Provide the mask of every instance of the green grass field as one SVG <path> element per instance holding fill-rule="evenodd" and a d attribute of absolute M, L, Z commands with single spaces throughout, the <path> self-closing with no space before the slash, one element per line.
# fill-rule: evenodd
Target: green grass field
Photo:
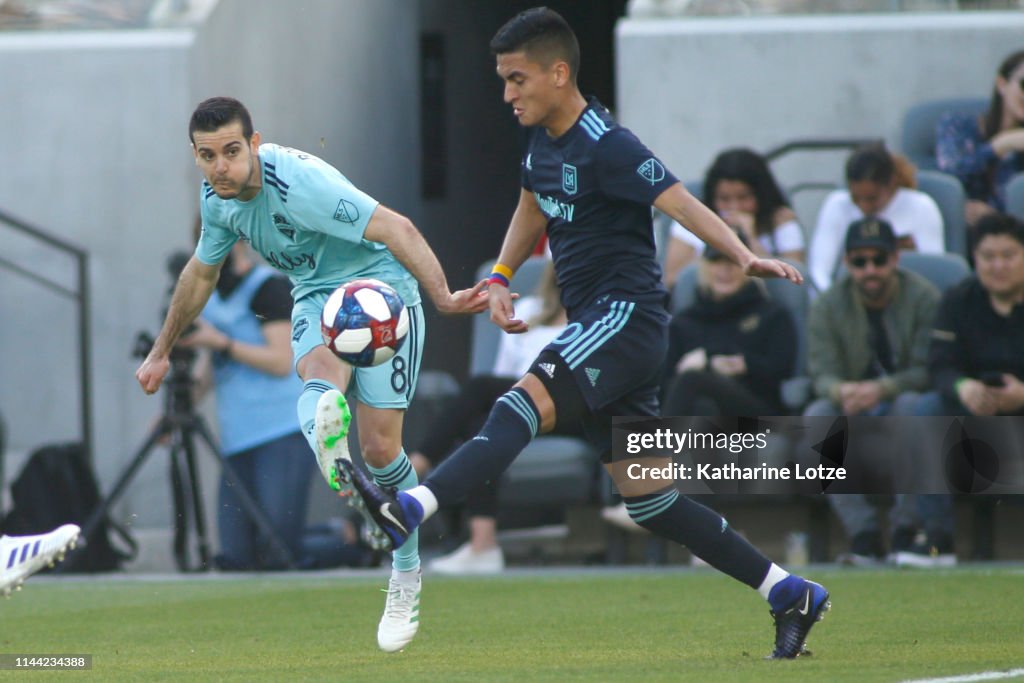
<path fill-rule="evenodd" d="M 0 672 L 0 678 L 23 680 L 244 681 L 640 681 L 894 681 L 1024 667 L 1024 569 L 1000 567 L 921 573 L 889 571 L 810 571 L 807 575 L 825 583 L 833 594 L 833 609 L 810 635 L 813 656 L 785 662 L 763 661 L 772 644 L 772 627 L 765 602 L 754 592 L 710 571 L 524 573 L 496 579 L 427 579 L 422 602 L 422 627 L 415 641 L 402 653 L 387 655 L 376 650 L 375 633 L 383 598 L 380 578 L 333 576 L 214 577 L 167 581 L 35 579 L 10 600 L 0 604 L 2 654 L 93 654 L 90 672 Z"/>

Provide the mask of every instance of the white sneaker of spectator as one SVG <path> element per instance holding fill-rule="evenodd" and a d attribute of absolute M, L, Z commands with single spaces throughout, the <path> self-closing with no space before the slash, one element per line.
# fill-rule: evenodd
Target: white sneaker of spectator
<path fill-rule="evenodd" d="M 482 551 L 474 551 L 468 542 L 448 555 L 434 559 L 428 566 L 431 571 L 441 574 L 461 575 L 466 574 L 494 574 L 502 572 L 505 567 L 505 562 L 503 552 L 499 546 Z"/>

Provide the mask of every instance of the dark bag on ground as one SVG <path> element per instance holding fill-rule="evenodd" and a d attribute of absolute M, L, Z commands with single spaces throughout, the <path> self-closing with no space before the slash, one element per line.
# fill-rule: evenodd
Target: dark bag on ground
<path fill-rule="evenodd" d="M 33 453 L 11 487 L 13 507 L 3 520 L 3 532 L 8 535 L 28 535 L 45 533 L 67 523 L 83 525 L 100 503 L 101 498 L 95 476 L 81 442 L 44 446 Z M 122 563 L 136 557 L 138 546 L 127 530 L 105 517 L 97 526 L 89 538 L 79 540 L 79 548 L 68 554 L 67 560 L 57 566 L 56 572 L 99 572 L 119 569 Z M 115 548 L 110 539 L 111 532 L 115 533 L 125 550 Z"/>

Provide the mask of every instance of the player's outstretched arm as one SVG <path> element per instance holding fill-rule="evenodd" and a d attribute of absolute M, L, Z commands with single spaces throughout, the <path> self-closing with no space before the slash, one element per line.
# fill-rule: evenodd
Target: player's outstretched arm
<path fill-rule="evenodd" d="M 546 228 L 547 220 L 539 207 L 533 194 L 523 189 L 505 237 L 499 257 L 497 262 L 514 273 L 528 258 Z M 508 288 L 500 284 L 492 284 L 489 288 L 489 302 L 492 321 L 506 332 L 514 334 L 528 331 L 527 322 L 515 318 L 513 301 L 516 296 L 510 292 Z"/>
<path fill-rule="evenodd" d="M 201 262 L 193 255 L 180 275 L 162 328 L 149 354 L 136 372 L 136 377 L 142 388 L 147 394 L 155 393 L 159 388 L 169 368 L 169 358 L 171 350 L 182 332 L 192 323 L 202 310 L 211 295 L 219 276 L 220 264 L 211 266 Z"/>
<path fill-rule="evenodd" d="M 364 239 L 385 244 L 395 257 L 417 280 L 439 312 L 446 314 L 468 314 L 479 313 L 487 308 L 486 280 L 476 283 L 472 288 L 451 292 L 441 265 L 424 237 L 409 219 L 379 204 L 369 222 L 364 233 Z"/>
<path fill-rule="evenodd" d="M 747 275 L 762 277 L 778 277 L 787 279 L 797 284 L 803 283 L 802 277 L 797 269 L 784 261 L 768 258 L 759 258 L 741 242 L 738 236 L 718 215 L 690 194 L 682 183 L 677 182 L 659 195 L 654 202 L 654 206 L 700 237 L 704 242 L 729 255 L 733 261 L 742 266 Z"/>

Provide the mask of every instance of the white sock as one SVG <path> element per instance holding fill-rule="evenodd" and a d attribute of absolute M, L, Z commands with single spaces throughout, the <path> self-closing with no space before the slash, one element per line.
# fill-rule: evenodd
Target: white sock
<path fill-rule="evenodd" d="M 768 600 L 771 589 L 780 582 L 791 575 L 773 562 L 764 580 L 758 588 L 758 592 L 763 596 L 765 600 Z"/>
<path fill-rule="evenodd" d="M 406 585 L 415 585 L 420 576 L 420 570 L 418 567 L 415 569 L 404 571 L 402 571 L 395 569 L 392 570 L 392 579 L 401 584 Z"/>
<path fill-rule="evenodd" d="M 438 511 L 438 501 L 430 489 L 422 485 L 418 485 L 404 492 L 414 498 L 421 506 L 423 510 L 423 521 L 429 518 Z"/>

